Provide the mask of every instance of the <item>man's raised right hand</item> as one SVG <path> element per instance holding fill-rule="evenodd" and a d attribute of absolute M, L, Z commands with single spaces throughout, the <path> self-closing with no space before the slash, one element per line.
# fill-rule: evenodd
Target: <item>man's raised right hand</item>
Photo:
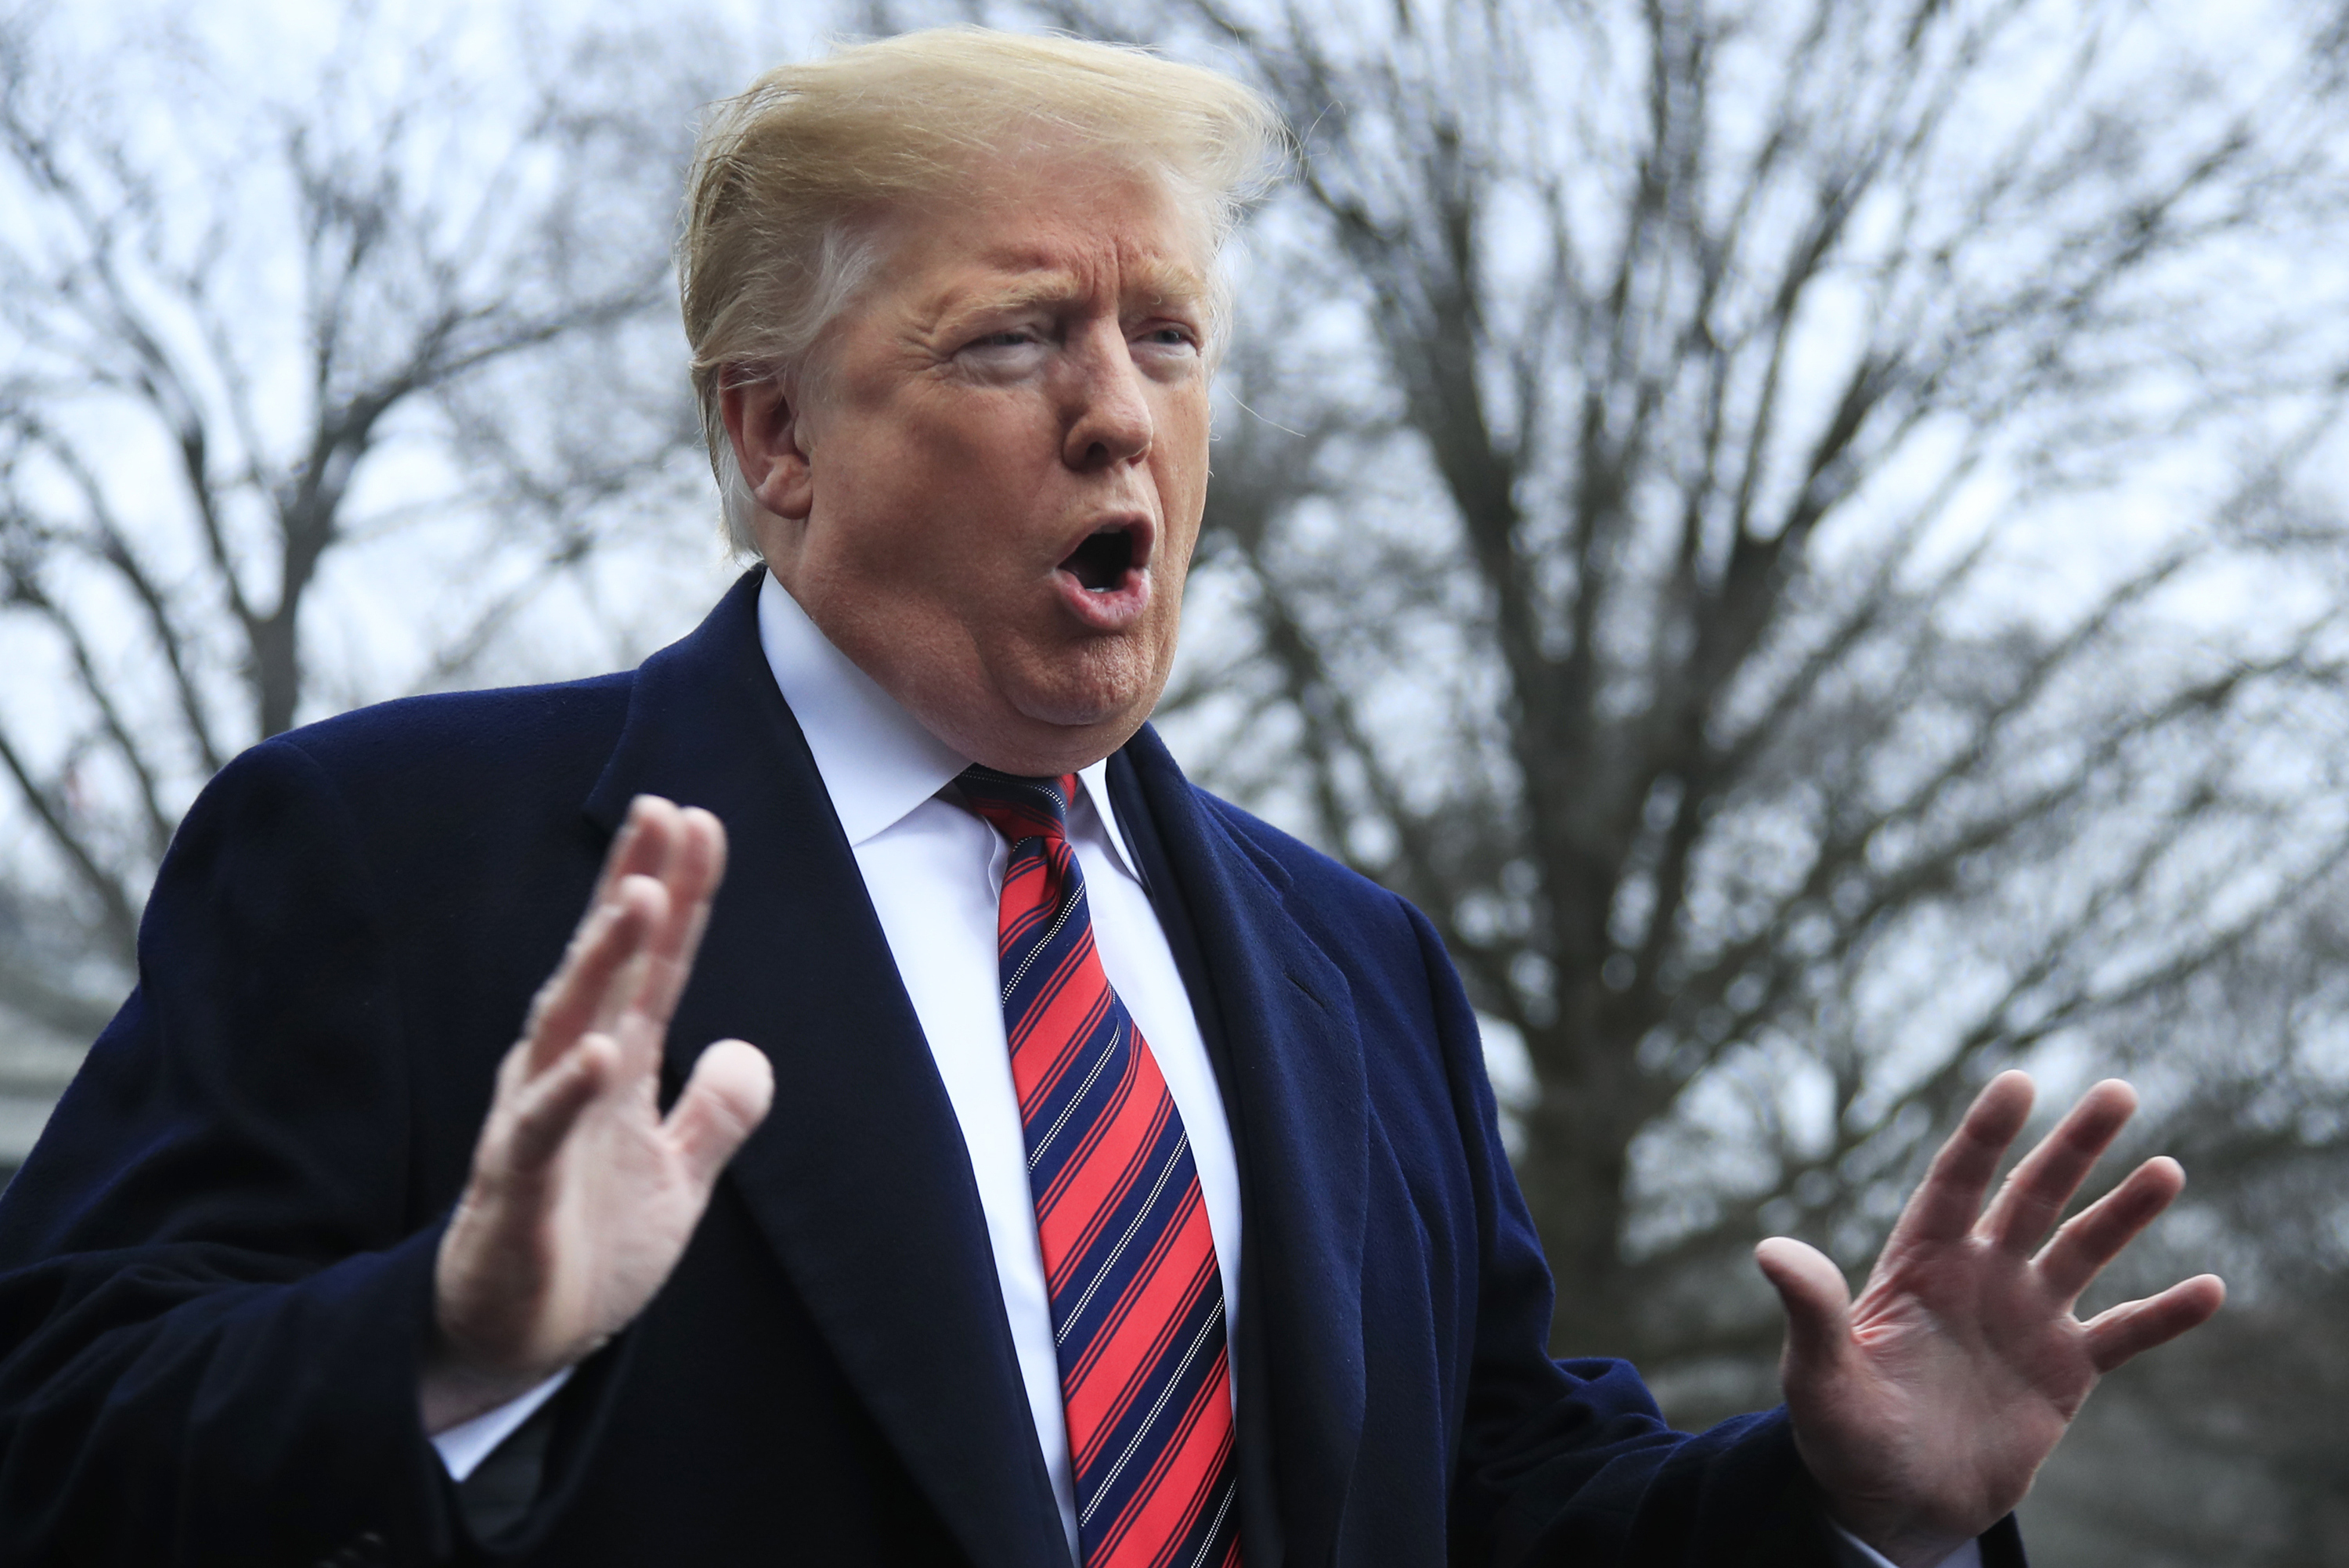
<path fill-rule="evenodd" d="M 436 1269 L 436 1340 L 419 1391 L 425 1429 L 435 1434 L 507 1402 L 588 1356 L 637 1315 L 670 1274 L 705 1209 L 718 1174 L 769 1109 L 774 1083 L 765 1055 L 739 1039 L 709 1046 L 666 1119 L 659 1113 L 657 1088 L 667 1023 L 688 977 L 724 865 L 724 831 L 713 814 L 647 795 L 634 800 L 586 912 L 556 972 L 535 998 L 523 1037 L 504 1057 L 467 1188 L 439 1248 Z"/>

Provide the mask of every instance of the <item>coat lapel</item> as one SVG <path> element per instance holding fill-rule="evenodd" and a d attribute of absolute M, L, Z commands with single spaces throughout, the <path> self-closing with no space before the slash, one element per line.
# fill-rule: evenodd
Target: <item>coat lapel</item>
<path fill-rule="evenodd" d="M 1368 1101 L 1361 1044 L 1347 980 L 1289 910 L 1288 873 L 1238 840 L 1185 781 L 1154 732 L 1145 727 L 1124 750 L 1149 832 L 1133 834 L 1163 924 L 1195 946 L 1201 975 L 1190 979 L 1204 1033 L 1221 1043 L 1223 1085 L 1241 1168 L 1245 1245 L 1238 1365 L 1243 1485 L 1275 1491 L 1269 1518 L 1261 1497 L 1244 1498 L 1243 1555 L 1248 1568 L 1330 1561 L 1360 1439 L 1365 1399 L 1361 1288 L 1368 1162 Z"/>
<path fill-rule="evenodd" d="M 1065 1565 L 1068 1554 L 1009 1338 L 982 1212 L 960 1131 L 850 851 L 799 728 L 773 681 L 757 637 L 755 571 L 738 583 L 694 634 L 649 659 L 638 673 L 623 736 L 586 809 L 610 832 L 638 792 L 710 809 L 728 829 L 730 863 L 698 962 L 671 1030 L 666 1087 L 673 1094 L 706 1043 L 729 1035 L 749 1039 L 771 1057 L 778 1087 L 773 1108 L 728 1171 L 865 1403 L 974 1562 L 985 1568 Z"/>

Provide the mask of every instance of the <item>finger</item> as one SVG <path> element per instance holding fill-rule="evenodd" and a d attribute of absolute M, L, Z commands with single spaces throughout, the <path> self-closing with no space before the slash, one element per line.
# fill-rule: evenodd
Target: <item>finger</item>
<path fill-rule="evenodd" d="M 680 812 L 665 882 L 670 897 L 670 918 L 651 947 L 652 960 L 639 1009 L 657 1031 L 665 1029 L 690 974 L 717 888 L 722 880 L 725 860 L 725 836 L 718 818 L 706 810 L 692 807 Z"/>
<path fill-rule="evenodd" d="M 1997 1075 L 1976 1098 L 1956 1130 L 1939 1151 L 1926 1177 L 1909 1202 L 1886 1247 L 1887 1253 L 1917 1242 L 1956 1242 L 1970 1233 L 1981 1213 L 1982 1201 L 2002 1157 L 2028 1117 L 2033 1096 L 2032 1080 L 2022 1071 L 2012 1070 Z"/>
<path fill-rule="evenodd" d="M 1784 1371 L 1790 1395 L 1809 1378 L 1841 1361 L 1850 1339 L 1850 1304 L 1849 1289 L 1839 1269 L 1818 1250 L 1791 1238 L 1774 1236 L 1755 1247 L 1755 1261 L 1782 1300 L 1787 1318 Z"/>
<path fill-rule="evenodd" d="M 607 853 L 590 902 L 590 906 L 604 902 L 621 880 L 629 875 L 660 876 L 669 852 L 669 839 L 675 826 L 675 807 L 662 797 L 641 794 L 631 800 L 626 816 Z"/>
<path fill-rule="evenodd" d="M 2176 1199 L 2185 1185 L 2184 1171 L 2175 1160 L 2158 1156 L 2140 1166 L 2111 1191 L 2062 1226 L 2039 1256 L 2037 1266 L 2050 1288 L 2068 1305 L 2121 1251 Z"/>
<path fill-rule="evenodd" d="M 2215 1274 L 2202 1274 L 2185 1280 L 2153 1297 L 2124 1304 L 2097 1315 L 2085 1326 L 2088 1349 L 2098 1373 L 2109 1372 L 2137 1355 L 2170 1340 L 2208 1320 L 2222 1306 L 2226 1293 L 2223 1282 Z"/>
<path fill-rule="evenodd" d="M 2044 1239 L 2092 1168 L 2109 1147 L 2137 1106 L 2136 1091 L 2120 1079 L 2106 1079 L 2093 1086 L 2047 1136 L 2019 1162 L 2000 1191 L 1983 1222 L 1992 1244 L 2015 1254 L 2027 1253 Z"/>
<path fill-rule="evenodd" d="M 695 847 L 700 881 L 695 893 L 705 899 L 712 895 L 724 878 L 728 841 L 721 820 L 713 813 L 700 807 L 687 807 L 680 813 L 679 827 Z"/>
<path fill-rule="evenodd" d="M 557 973 L 535 997 L 524 1034 L 533 1037 L 540 1033 L 543 1017 L 557 999 L 565 969 L 577 959 L 591 934 L 601 930 L 597 916 L 619 902 L 619 891 L 632 876 L 660 881 L 670 858 L 678 814 L 671 803 L 657 796 L 639 795 L 632 800 L 626 817 L 605 858 L 595 889 Z M 599 1009 L 604 985 L 596 985 L 586 1012 L 568 1020 L 556 1020 L 564 1046 L 590 1022 Z"/>
<path fill-rule="evenodd" d="M 583 1112 L 611 1077 L 616 1063 L 616 1047 L 607 1036 L 589 1034 L 525 1088 L 516 1102 L 502 1141 L 502 1170 L 493 1174 L 506 1181 L 529 1181 L 543 1171 L 560 1150 Z"/>
<path fill-rule="evenodd" d="M 697 1189 L 706 1192 L 734 1153 L 765 1117 L 771 1103 L 774 1085 L 771 1066 L 763 1053 L 741 1040 L 723 1040 L 705 1049 L 665 1124 Z"/>
<path fill-rule="evenodd" d="M 526 1074 L 534 1074 L 560 1057 L 601 1016 L 609 1017 L 613 997 L 626 991 L 626 967 L 642 952 L 663 909 L 665 895 L 657 883 L 641 875 L 624 879 L 612 897 L 590 908 L 556 972 L 535 998 L 524 1030 L 531 1047 L 525 1061 Z"/>

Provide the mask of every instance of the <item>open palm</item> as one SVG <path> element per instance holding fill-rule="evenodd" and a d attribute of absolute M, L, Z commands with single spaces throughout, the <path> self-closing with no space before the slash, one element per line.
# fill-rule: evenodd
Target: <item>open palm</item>
<path fill-rule="evenodd" d="M 1986 1210 L 1982 1203 L 2000 1161 L 2029 1115 L 2033 1091 L 2026 1075 L 2009 1071 L 1985 1087 L 1910 1200 L 1856 1302 L 1830 1260 L 1787 1237 L 1763 1242 L 1756 1259 L 1785 1303 L 1789 1323 L 1782 1373 L 1798 1448 L 1839 1522 L 1903 1568 L 1934 1564 L 2013 1510 L 2101 1374 L 2208 1319 L 2224 1300 L 2221 1282 L 2206 1274 L 2080 1322 L 2072 1308 L 2085 1287 L 2182 1190 L 2183 1172 L 2173 1160 L 2153 1159 L 2048 1237 L 2064 1208 L 2135 1109 L 2135 1092 L 2116 1079 L 2096 1084 L 2013 1172 Z"/>
<path fill-rule="evenodd" d="M 438 1431 L 513 1398 L 585 1356 L 636 1317 L 669 1275 L 704 1211 L 719 1171 L 763 1116 L 771 1096 L 771 1072 L 763 1055 L 739 1040 L 706 1049 L 672 1111 L 661 1115 L 657 1089 L 668 1019 L 684 987 L 724 862 L 724 835 L 714 816 L 647 797 L 636 801 L 564 960 L 534 1002 L 523 1036 L 502 1063 L 491 1113 L 476 1148 L 471 1179 L 444 1236 L 435 1274 L 440 1343 L 421 1391 L 427 1429 Z"/>

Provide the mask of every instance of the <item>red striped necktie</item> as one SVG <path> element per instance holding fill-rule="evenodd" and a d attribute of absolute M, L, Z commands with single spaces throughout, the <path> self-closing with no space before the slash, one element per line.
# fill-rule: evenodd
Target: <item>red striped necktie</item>
<path fill-rule="evenodd" d="M 1236 1468 L 1224 1299 L 1212 1235 L 1185 1130 L 1151 1050 L 1109 984 L 1096 954 L 1081 873 L 1065 835 L 1065 816 L 1077 779 L 1017 778 L 974 765 L 958 779 L 967 806 L 995 827 L 1011 845 L 999 912 L 1001 997 L 1023 1124 L 1065 1405 L 1083 1568 L 1237 1568 Z"/>

